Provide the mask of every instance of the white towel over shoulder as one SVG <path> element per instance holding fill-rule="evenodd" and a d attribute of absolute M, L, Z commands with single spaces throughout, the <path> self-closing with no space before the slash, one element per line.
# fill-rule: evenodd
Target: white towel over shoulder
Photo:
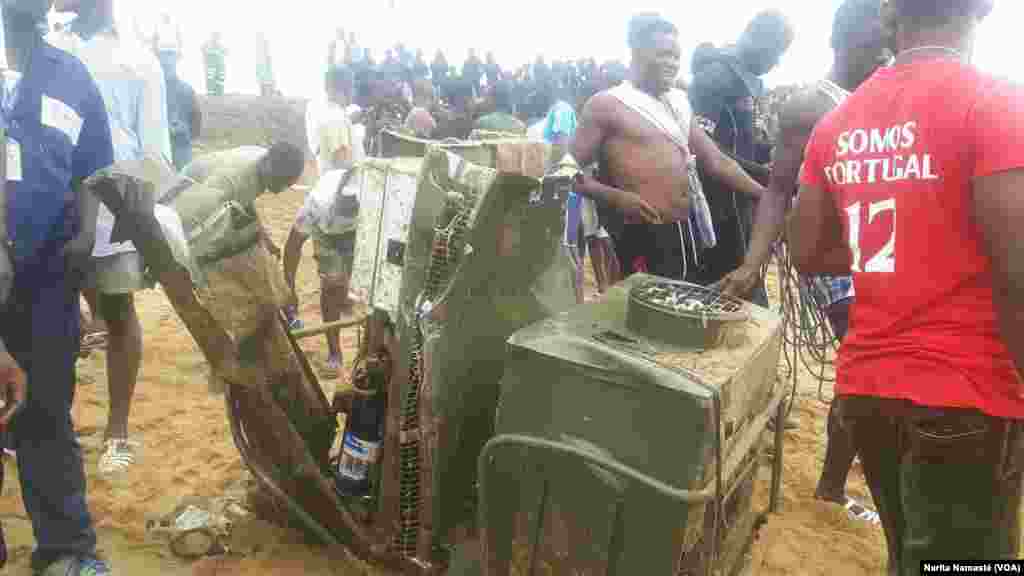
<path fill-rule="evenodd" d="M 691 199 L 691 212 L 690 217 L 694 222 L 703 244 L 708 248 L 715 247 L 717 241 L 709 206 L 696 170 L 696 160 L 689 148 L 689 136 L 693 115 L 686 93 L 677 89 L 671 89 L 658 99 L 638 89 L 631 83 L 627 81 L 609 90 L 609 94 L 634 111 L 667 136 L 682 150 L 687 159 L 688 175 Z"/>

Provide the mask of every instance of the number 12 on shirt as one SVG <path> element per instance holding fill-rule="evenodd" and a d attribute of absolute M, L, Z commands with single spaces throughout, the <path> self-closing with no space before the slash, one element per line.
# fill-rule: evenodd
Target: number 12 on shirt
<path fill-rule="evenodd" d="M 851 270 L 855 272 L 878 273 L 891 273 L 895 272 L 896 210 L 896 202 L 894 198 L 868 203 L 868 209 L 866 226 L 878 226 L 876 219 L 879 215 L 888 212 L 892 212 L 892 223 L 888 239 L 879 251 L 862 264 L 864 258 L 861 247 L 862 219 L 862 203 L 858 201 L 846 208 L 849 228 L 849 242 L 852 254 L 852 261 Z"/>

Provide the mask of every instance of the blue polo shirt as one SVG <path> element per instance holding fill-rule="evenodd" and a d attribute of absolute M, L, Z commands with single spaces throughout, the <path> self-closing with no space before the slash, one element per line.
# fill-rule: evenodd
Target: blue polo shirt
<path fill-rule="evenodd" d="M 29 66 L 18 83 L 12 109 L 4 111 L 8 135 L 7 158 L 7 221 L 11 255 L 15 271 L 15 288 L 41 279 L 39 273 L 48 278 L 63 273 L 62 249 L 79 231 L 79 209 L 75 186 L 93 173 L 113 163 L 113 150 L 108 120 L 101 94 L 84 65 L 73 56 L 44 42 L 34 55 Z"/>

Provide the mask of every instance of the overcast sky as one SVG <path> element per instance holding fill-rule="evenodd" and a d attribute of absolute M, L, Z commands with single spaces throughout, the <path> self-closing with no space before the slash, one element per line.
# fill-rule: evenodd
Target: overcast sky
<path fill-rule="evenodd" d="M 768 85 L 815 80 L 826 72 L 831 61 L 829 42 L 831 20 L 840 0 L 713 0 L 700 2 L 681 0 L 640 0 L 636 2 L 586 2 L 579 0 L 517 0 L 511 3 L 461 0 L 394 0 L 397 9 L 390 10 L 388 0 L 290 0 L 286 2 L 255 2 L 239 0 L 114 0 L 122 27 L 134 23 L 146 30 L 163 9 L 179 21 L 185 48 L 180 72 L 200 92 L 205 92 L 200 47 L 214 30 L 220 31 L 228 49 L 226 86 L 227 92 L 258 93 L 256 74 L 260 32 L 268 36 L 278 88 L 288 97 L 312 97 L 321 89 L 328 44 L 338 27 L 354 31 L 360 44 L 371 47 L 378 61 L 386 48 L 400 41 L 410 48 L 423 48 L 430 59 L 436 49 L 443 49 L 451 63 L 461 65 L 470 46 L 481 52 L 492 50 L 503 67 L 512 69 L 543 54 L 547 59 L 593 57 L 599 61 L 616 58 L 629 62 L 625 42 L 627 18 L 636 11 L 659 11 L 679 27 L 683 52 L 684 72 L 693 48 L 703 40 L 719 44 L 733 41 L 753 14 L 767 7 L 779 7 L 793 19 L 797 38 L 778 69 L 767 77 Z M 1021 45 L 1015 34 L 1024 18 L 1024 1 L 999 0 L 992 14 L 981 27 L 973 61 L 988 70 L 1020 81 L 1024 78 L 1017 56 Z"/>

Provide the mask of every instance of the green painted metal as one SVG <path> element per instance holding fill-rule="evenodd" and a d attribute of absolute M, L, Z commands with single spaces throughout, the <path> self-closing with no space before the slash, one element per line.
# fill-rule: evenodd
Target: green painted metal
<path fill-rule="evenodd" d="M 701 375 L 673 369 L 654 362 L 655 354 L 682 351 L 683 347 L 642 337 L 627 327 L 628 296 L 630 288 L 653 277 L 638 274 L 611 288 L 600 301 L 579 306 L 518 331 L 510 340 L 496 421 L 496 433 L 524 436 L 579 448 L 681 490 L 706 493 L 715 467 L 715 442 L 720 440 L 715 401 L 717 389 L 704 382 Z M 516 479 L 488 488 L 504 497 L 492 500 L 499 515 L 530 509 L 538 500 L 541 488 L 530 471 L 542 464 L 552 482 L 549 488 L 556 529 L 545 537 L 548 557 L 572 553 L 572 566 L 603 566 L 609 553 L 604 544 L 613 540 L 607 510 L 624 500 L 621 564 L 637 574 L 671 574 L 682 552 L 692 546 L 702 530 L 703 504 L 685 504 L 632 482 L 625 482 L 594 468 L 582 470 L 556 458 L 524 455 L 516 469 L 504 469 L 500 477 Z M 748 375 L 730 387 L 762 387 L 777 363 L 778 347 L 766 346 L 740 362 L 767 373 Z M 778 323 L 773 314 L 757 308 L 754 312 L 759 321 Z M 519 534 L 516 541 L 528 541 L 533 535 Z M 514 534 L 503 535 L 511 542 Z"/>
<path fill-rule="evenodd" d="M 481 452 L 478 462 L 479 494 L 478 521 L 482 563 L 487 566 L 486 576 L 508 575 L 508 566 L 502 559 L 511 557 L 510 541 L 507 532 L 504 538 L 498 537 L 504 525 L 511 524 L 512 519 L 494 512 L 501 509 L 507 514 L 511 509 L 501 504 L 508 494 L 492 487 L 501 480 L 492 475 L 503 451 L 517 452 L 520 457 L 538 454 L 560 460 L 565 464 L 591 466 L 590 470 L 601 469 L 619 478 L 633 482 L 674 503 L 703 504 L 714 498 L 714 494 L 707 491 L 695 491 L 675 488 L 599 453 L 569 444 L 527 436 L 509 434 L 497 436 L 489 440 Z M 627 503 L 620 497 L 614 503 L 607 549 L 608 573 L 634 573 L 621 571 L 621 557 L 625 535 L 624 517 Z M 541 495 L 531 523 L 529 558 L 529 574 L 535 574 L 542 540 L 541 534 L 549 506 L 550 478 L 542 477 Z"/>
<path fill-rule="evenodd" d="M 429 148 L 438 147 L 453 152 L 475 164 L 486 167 L 494 167 L 493 149 L 483 145 L 479 142 L 454 140 L 438 141 L 418 138 L 410 135 L 391 130 L 382 130 L 379 137 L 382 158 L 421 158 L 426 156 Z"/>
<path fill-rule="evenodd" d="M 406 250 L 397 327 L 400 344 L 399 358 L 408 359 L 419 344 L 422 348 L 424 385 L 429 411 L 420 414 L 423 436 L 433 448 L 430 487 L 420 487 L 424 505 L 432 507 L 433 546 L 446 547 L 453 543 L 453 531 L 458 525 L 472 524 L 475 496 L 476 459 L 485 442 L 492 436 L 499 383 L 505 367 L 506 339 L 519 329 L 574 305 L 573 269 L 562 244 L 564 195 L 560 197 L 555 186 L 541 186 L 540 179 L 499 172 L 468 160 L 494 154 L 488 145 L 461 146 L 456 154 L 439 145 L 428 148 L 420 176 Z M 462 239 L 449 243 L 446 270 L 438 271 L 437 229 L 452 198 L 463 199 L 454 211 L 465 219 L 455 235 Z M 409 371 L 398 370 L 403 398 L 409 393 Z"/>

